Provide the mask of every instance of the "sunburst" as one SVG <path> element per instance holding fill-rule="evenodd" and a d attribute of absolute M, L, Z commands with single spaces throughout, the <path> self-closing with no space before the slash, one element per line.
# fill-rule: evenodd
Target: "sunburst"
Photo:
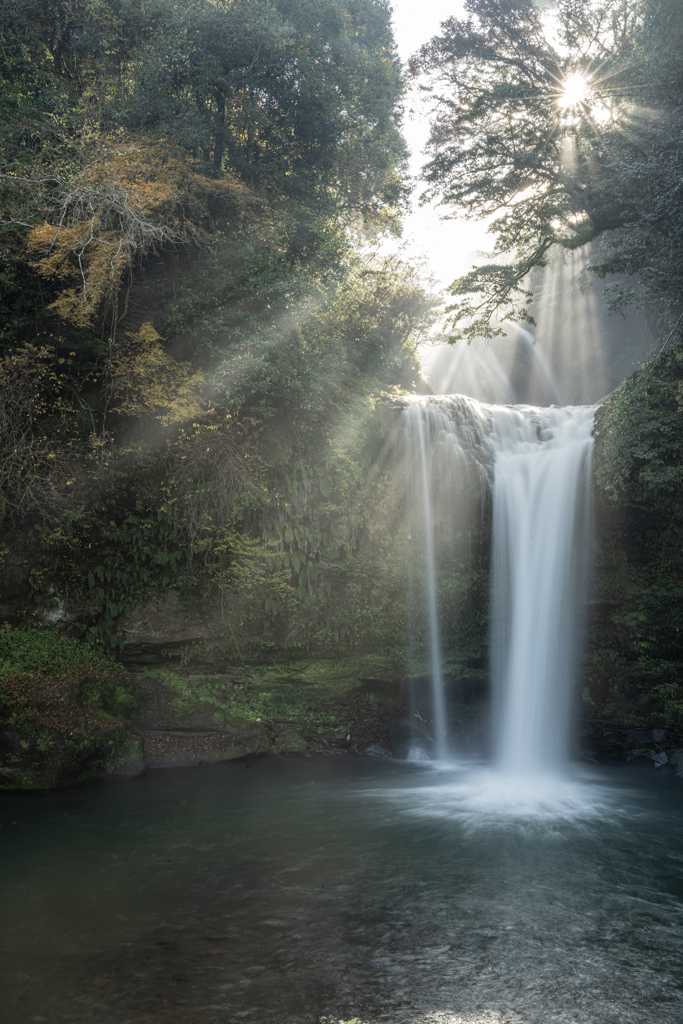
<path fill-rule="evenodd" d="M 570 109 L 589 103 L 591 96 L 591 91 L 588 80 L 581 73 L 577 72 L 568 76 L 562 83 L 560 96 L 558 100 L 559 106 L 564 109 Z"/>

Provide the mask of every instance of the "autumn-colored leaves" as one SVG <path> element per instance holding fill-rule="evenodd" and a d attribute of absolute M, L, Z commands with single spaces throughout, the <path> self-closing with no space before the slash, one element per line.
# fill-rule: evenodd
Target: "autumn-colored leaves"
<path fill-rule="evenodd" d="M 144 324 L 139 331 L 126 334 L 117 347 L 117 357 L 112 361 L 111 372 L 115 401 L 112 411 L 139 418 L 153 416 L 165 425 L 188 420 L 200 414 L 203 406 L 202 398 L 205 375 L 201 369 L 194 373 L 189 363 L 176 361 L 164 351 L 161 337 L 151 324 Z"/>
<path fill-rule="evenodd" d="M 92 158 L 81 171 L 66 179 L 56 179 L 52 198 L 53 218 L 29 230 L 26 243 L 33 267 L 42 278 L 57 284 L 58 292 L 50 307 L 68 326 L 94 330 L 104 322 L 110 337 L 107 375 L 111 388 L 111 411 L 140 418 L 154 416 L 165 425 L 191 418 L 200 413 L 204 374 L 166 355 L 161 337 L 149 322 L 136 331 L 117 332 L 122 302 L 121 293 L 135 266 L 151 253 L 164 246 L 200 243 L 204 234 L 203 224 L 209 204 L 222 204 L 225 210 L 243 209 L 251 200 L 247 189 L 228 174 L 212 180 L 194 171 L 188 155 L 158 142 L 99 140 L 93 146 Z"/>
<path fill-rule="evenodd" d="M 51 306 L 62 319 L 78 327 L 89 327 L 106 306 L 115 307 L 124 278 L 149 252 L 167 244 L 186 244 L 200 237 L 202 216 L 209 196 L 242 206 L 248 199 L 246 189 L 228 176 L 214 181 L 194 172 L 186 154 L 167 150 L 163 144 L 138 142 L 117 145 L 115 141 L 100 141 L 91 159 L 80 172 L 56 181 L 52 196 L 53 218 L 28 231 L 27 248 L 40 276 L 64 285 Z"/>

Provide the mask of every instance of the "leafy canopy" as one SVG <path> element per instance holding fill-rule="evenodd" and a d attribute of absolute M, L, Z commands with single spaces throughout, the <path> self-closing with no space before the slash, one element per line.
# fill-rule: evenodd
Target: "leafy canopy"
<path fill-rule="evenodd" d="M 497 313 L 531 321 L 526 308 L 531 296 L 524 284 L 532 268 L 545 266 L 553 246 L 572 250 L 595 240 L 590 269 L 601 278 L 614 272 L 638 276 L 651 295 L 675 301 L 683 283 L 683 70 L 682 25 L 678 0 L 562 0 L 551 5 L 525 0 L 467 0 L 465 20 L 451 18 L 412 61 L 412 70 L 434 97 L 430 161 L 425 169 L 426 195 L 471 218 L 490 218 L 494 242 L 490 262 L 475 268 L 450 287 L 457 300 L 450 310 L 457 337 L 501 333 L 494 323 Z"/>

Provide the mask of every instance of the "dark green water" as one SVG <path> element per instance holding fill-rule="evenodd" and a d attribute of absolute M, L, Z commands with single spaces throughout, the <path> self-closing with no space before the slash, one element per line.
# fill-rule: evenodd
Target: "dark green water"
<path fill-rule="evenodd" d="M 440 773 L 413 765 L 347 758 L 267 760 L 155 773 L 133 783 L 93 786 L 51 794 L 0 797 L 0 1018 L 14 1024 L 36 1021 L 106 1024 L 337 1023 L 357 1016 L 369 1024 L 490 1024 L 679 1024 L 683 1019 L 683 783 L 636 770 L 601 770 L 529 798 L 520 783 L 501 789 L 495 778 L 480 771 Z"/>

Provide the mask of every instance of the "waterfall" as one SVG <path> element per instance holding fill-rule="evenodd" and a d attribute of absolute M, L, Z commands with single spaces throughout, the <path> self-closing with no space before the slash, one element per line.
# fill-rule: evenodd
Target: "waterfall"
<path fill-rule="evenodd" d="M 581 608 L 590 542 L 589 486 L 594 407 L 543 408 L 487 405 L 461 395 L 404 400 L 407 447 L 407 490 L 413 521 L 420 524 L 414 543 L 421 546 L 424 568 L 424 604 L 429 642 L 436 754 L 440 760 L 449 755 L 437 567 L 443 572 L 436 541 L 437 532 L 449 531 L 452 539 L 467 519 L 482 514 L 484 495 L 490 488 L 493 508 L 491 586 L 491 661 L 494 690 L 496 763 L 507 774 L 520 775 L 559 770 L 568 758 L 573 685 L 582 624 Z"/>
<path fill-rule="evenodd" d="M 436 536 L 438 526 L 452 537 L 454 523 L 463 518 L 463 506 L 470 498 L 468 515 L 472 515 L 481 504 L 482 469 L 477 458 L 472 458 L 473 453 L 484 449 L 480 403 L 462 396 L 449 396 L 443 399 L 417 399 L 404 401 L 407 447 L 407 489 L 413 544 L 421 550 L 425 584 L 417 600 L 423 601 L 429 640 L 429 657 L 434 727 L 433 739 L 437 760 L 447 760 L 449 750 L 438 594 Z"/>
<path fill-rule="evenodd" d="M 496 712 L 497 758 L 500 769 L 510 774 L 531 774 L 559 769 L 567 761 L 574 675 L 582 622 L 581 607 L 590 540 L 589 485 L 594 411 L 592 407 L 547 408 L 501 407 L 493 408 L 491 441 L 493 450 L 492 623 L 491 654 Z"/>
<path fill-rule="evenodd" d="M 436 568 L 434 548 L 434 525 L 428 473 L 428 466 L 425 442 L 425 426 L 423 416 L 416 418 L 416 434 L 418 445 L 420 474 L 419 479 L 422 496 L 422 506 L 424 521 L 424 532 L 427 602 L 430 643 L 430 652 L 436 753 L 439 759 L 445 759 L 448 754 L 447 726 L 441 649 L 440 628 L 437 601 Z"/>

